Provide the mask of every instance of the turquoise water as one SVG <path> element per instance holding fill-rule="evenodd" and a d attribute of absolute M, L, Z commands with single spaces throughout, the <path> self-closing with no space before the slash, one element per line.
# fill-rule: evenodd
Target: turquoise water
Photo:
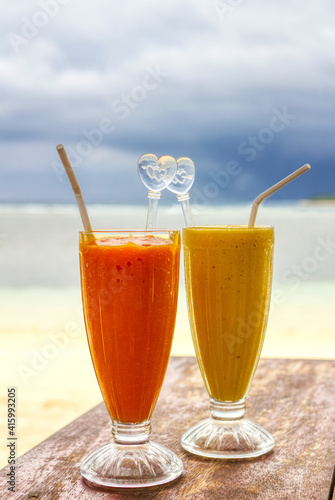
<path fill-rule="evenodd" d="M 78 245 L 78 232 L 82 227 L 77 207 L 73 205 L 0 205 L 0 287 L 76 287 L 79 283 Z M 274 225 L 276 237 L 274 272 L 274 282 L 280 282 L 298 290 L 302 282 L 335 281 L 335 204 L 327 205 L 303 202 L 298 203 L 272 204 L 266 201 L 260 208 L 256 223 Z M 147 206 L 94 205 L 87 208 L 94 228 L 140 228 L 145 226 Z M 229 205 L 220 207 L 192 207 L 196 224 L 247 224 L 250 210 L 250 205 Z M 158 207 L 157 227 L 183 228 L 184 223 L 181 207 L 177 205 Z"/>

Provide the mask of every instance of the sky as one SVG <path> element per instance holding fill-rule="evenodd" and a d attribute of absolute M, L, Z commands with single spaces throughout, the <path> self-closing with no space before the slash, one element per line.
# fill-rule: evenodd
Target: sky
<path fill-rule="evenodd" d="M 73 165 L 87 203 L 146 203 L 146 191 L 137 174 L 137 158 L 146 153 L 192 158 L 196 168 L 196 180 L 190 193 L 194 203 L 213 204 L 250 201 L 265 189 L 306 163 L 311 163 L 312 170 L 273 196 L 275 200 L 296 199 L 335 194 L 335 4 L 330 0 L 271 0 L 170 0 L 166 2 L 125 0 L 121 2 L 114 0 L 17 0 L 2 6 L 0 52 L 0 203 L 74 203 L 74 197 L 57 154 L 56 145 L 63 142 Z M 170 192 L 161 197 L 169 204 L 174 198 Z"/>

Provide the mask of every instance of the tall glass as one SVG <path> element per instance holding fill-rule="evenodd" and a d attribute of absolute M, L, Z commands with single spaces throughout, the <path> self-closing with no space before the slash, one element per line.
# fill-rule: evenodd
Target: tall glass
<path fill-rule="evenodd" d="M 210 398 L 210 418 L 195 425 L 182 436 L 182 445 L 187 451 L 201 456 L 228 459 L 241 459 L 259 456 L 270 451 L 275 444 L 271 435 L 259 425 L 245 418 L 245 399 L 259 360 L 266 330 L 272 282 L 274 239 L 274 231 L 272 227 L 259 226 L 252 228 L 244 226 L 209 226 L 207 227 L 188 227 L 183 230 L 183 243 L 185 258 L 185 274 L 190 324 L 197 358 L 203 379 Z"/>
<path fill-rule="evenodd" d="M 91 356 L 98 382 L 107 408 L 112 420 L 113 440 L 87 457 L 82 466 L 81 473 L 89 483 L 106 487 L 126 488 L 152 486 L 168 482 L 179 476 L 183 469 L 182 463 L 176 455 L 164 447 L 150 441 L 150 422 L 161 388 L 167 368 L 172 343 L 176 314 L 178 293 L 180 246 L 180 235 L 178 231 L 159 230 L 154 232 L 107 230 L 109 231 L 80 232 L 80 257 L 82 296 L 86 329 Z"/>

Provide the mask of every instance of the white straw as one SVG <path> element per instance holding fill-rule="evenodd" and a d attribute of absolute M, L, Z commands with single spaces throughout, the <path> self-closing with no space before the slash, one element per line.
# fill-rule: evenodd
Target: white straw
<path fill-rule="evenodd" d="M 72 167 L 64 147 L 62 144 L 57 145 L 57 150 L 64 167 L 69 179 L 76 198 L 76 199 L 80 213 L 84 227 L 85 231 L 91 232 L 92 230 L 91 224 L 88 215 L 82 194 L 80 187 Z"/>
<path fill-rule="evenodd" d="M 255 200 L 252 206 L 248 227 L 254 227 L 258 209 L 259 206 L 262 201 L 269 196 L 299 176 L 311 169 L 311 167 L 309 164 L 305 164 L 305 165 L 295 171 L 286 177 L 276 184 L 260 194 Z"/>

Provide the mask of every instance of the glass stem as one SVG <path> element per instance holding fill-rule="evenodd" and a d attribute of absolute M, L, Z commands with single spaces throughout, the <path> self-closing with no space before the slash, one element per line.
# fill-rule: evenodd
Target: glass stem
<path fill-rule="evenodd" d="M 210 409 L 212 418 L 216 420 L 225 421 L 230 422 L 240 420 L 244 418 L 246 407 L 245 398 L 242 399 L 235 402 L 222 402 L 211 398 L 210 403 Z"/>
<path fill-rule="evenodd" d="M 129 423 L 130 424 L 121 423 L 116 421 L 112 421 L 112 432 L 115 442 L 122 445 L 140 445 L 149 442 L 149 438 L 151 433 L 151 425 L 149 420 L 144 422 L 135 424 Z"/>

